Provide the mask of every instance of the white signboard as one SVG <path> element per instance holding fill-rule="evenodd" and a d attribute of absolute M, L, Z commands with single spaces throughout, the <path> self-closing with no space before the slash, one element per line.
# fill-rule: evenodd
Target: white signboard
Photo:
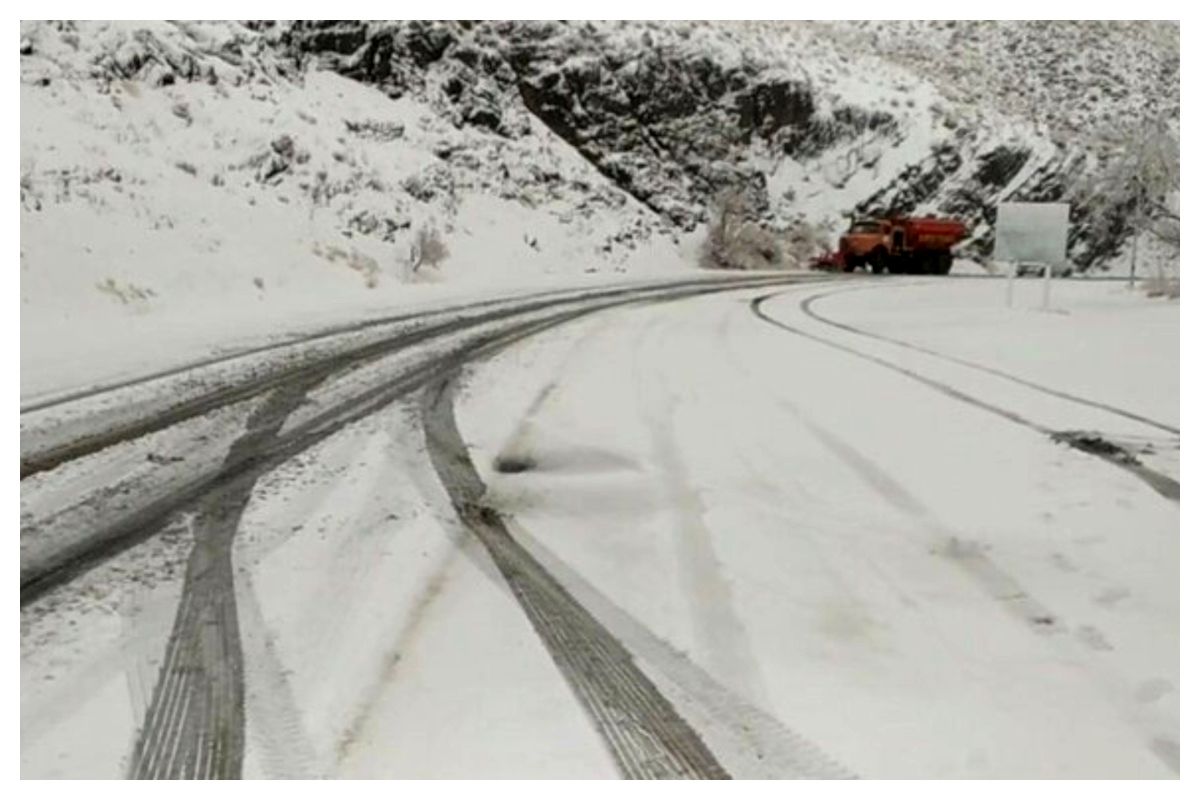
<path fill-rule="evenodd" d="M 999 203 L 992 260 L 1004 262 L 1030 262 L 1053 266 L 1065 264 L 1069 211 L 1069 203 Z"/>

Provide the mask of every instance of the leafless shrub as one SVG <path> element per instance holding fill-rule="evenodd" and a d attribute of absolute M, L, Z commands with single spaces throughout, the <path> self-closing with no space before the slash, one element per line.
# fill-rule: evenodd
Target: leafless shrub
<path fill-rule="evenodd" d="M 1160 274 L 1143 281 L 1142 286 L 1148 297 L 1160 297 L 1168 299 L 1178 299 L 1180 295 L 1180 279 L 1178 275 Z"/>
<path fill-rule="evenodd" d="M 382 141 L 392 141 L 403 137 L 405 130 L 404 124 L 398 122 L 369 120 L 356 121 L 342 120 L 348 132 L 357 136 Z"/>
<path fill-rule="evenodd" d="M 803 219 L 795 221 L 782 232 L 781 237 L 784 245 L 786 265 L 791 268 L 800 268 L 808 264 L 813 257 L 830 249 L 830 243 L 824 233 Z"/>
<path fill-rule="evenodd" d="M 350 268 L 361 274 L 367 288 L 372 289 L 378 287 L 381 271 L 377 262 L 372 258 L 363 254 L 352 252 L 348 263 Z"/>
<path fill-rule="evenodd" d="M 757 270 L 796 268 L 801 266 L 825 247 L 824 235 L 801 218 L 781 231 L 775 231 L 754 219 L 750 204 L 744 193 L 736 190 L 725 190 L 717 197 L 701 253 L 701 266 L 711 269 Z"/>
<path fill-rule="evenodd" d="M 410 269 L 415 274 L 421 267 L 428 266 L 436 269 L 449 254 L 448 249 L 433 226 L 427 225 L 418 231 L 416 239 L 410 246 Z"/>
<path fill-rule="evenodd" d="M 120 284 L 111 277 L 107 277 L 105 281 L 96 283 L 96 288 L 101 292 L 111 296 L 116 299 L 123 305 L 134 303 L 145 303 L 157 296 L 153 289 L 146 287 L 139 287 L 132 283 Z"/>
<path fill-rule="evenodd" d="M 361 275 L 367 288 L 373 289 L 378 286 L 382 271 L 375 259 L 369 256 L 352 249 L 348 251 L 338 246 L 332 245 L 323 247 L 320 243 L 315 243 L 311 249 L 314 254 L 335 264 L 340 262 Z"/>
<path fill-rule="evenodd" d="M 41 210 L 41 204 L 34 187 L 34 164 L 32 160 L 23 160 L 21 169 L 20 186 L 21 207 L 29 210 Z"/>
<path fill-rule="evenodd" d="M 779 268 L 783 258 L 783 250 L 770 231 L 751 219 L 748 201 L 743 192 L 732 189 L 722 191 L 716 198 L 707 233 L 701 252 L 701 267 L 711 269 L 742 270 Z"/>

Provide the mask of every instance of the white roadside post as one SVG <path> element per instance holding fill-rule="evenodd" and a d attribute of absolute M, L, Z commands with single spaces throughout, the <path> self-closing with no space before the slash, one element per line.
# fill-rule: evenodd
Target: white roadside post
<path fill-rule="evenodd" d="M 1054 265 L 1048 263 L 1045 265 L 1044 272 L 1043 288 L 1042 307 L 1042 311 L 1048 311 L 1050 307 L 1050 292 L 1052 276 Z"/>
<path fill-rule="evenodd" d="M 1007 264 L 1006 287 L 1006 307 L 1013 308 L 1014 289 L 1016 266 L 1015 262 L 1009 261 Z"/>

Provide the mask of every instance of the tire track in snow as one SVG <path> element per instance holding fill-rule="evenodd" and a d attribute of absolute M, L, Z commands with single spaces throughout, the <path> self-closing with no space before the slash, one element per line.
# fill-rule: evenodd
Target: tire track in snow
<path fill-rule="evenodd" d="M 854 334 L 888 343 L 968 368 L 980 371 L 1046 394 L 1111 413 L 1177 435 L 1181 434 L 1179 429 L 1127 410 L 1049 387 L 996 368 L 944 353 L 906 341 L 873 332 L 832 319 L 815 311 L 812 307 L 819 301 L 854 289 L 843 289 L 815 294 L 804 299 L 800 305 L 801 310 L 810 317 L 825 324 Z M 907 283 L 900 286 L 916 286 L 929 285 L 923 283 Z M 878 284 L 859 287 L 855 289 L 879 288 Z"/>
<path fill-rule="evenodd" d="M 719 681 L 604 595 L 593 585 L 510 521 L 505 524 L 512 537 L 608 630 L 615 634 L 637 659 L 681 691 L 678 700 L 706 721 L 706 730 L 713 738 L 709 745 L 730 757 L 739 777 L 762 779 L 798 778 L 821 779 L 851 779 L 857 777 L 852 771 L 746 697 Z M 551 394 L 561 385 L 557 378 L 538 395 Z M 529 419 L 539 406 L 536 401 L 521 419 Z M 570 352 L 575 353 L 579 346 L 577 342 Z M 479 557 L 488 558 L 481 550 Z"/>
<path fill-rule="evenodd" d="M 934 552 L 962 570 L 986 592 L 1040 635 L 1067 633 L 1070 629 L 1061 616 L 1052 611 L 1024 588 L 1014 577 L 995 562 L 980 543 L 962 539 L 949 529 L 922 503 L 867 457 L 826 429 L 803 420 L 813 434 L 855 472 L 887 502 L 913 519 L 920 527 L 933 533 L 936 542 Z M 1106 695 L 1132 698 L 1135 694 L 1125 677 L 1111 673 L 1107 663 L 1090 659 L 1091 676 Z M 1052 643 L 1066 659 L 1078 659 L 1080 647 L 1095 649 L 1064 636 L 1055 636 Z M 1172 759 L 1169 750 L 1160 746 L 1163 741 L 1173 741 L 1159 737 L 1148 740 L 1148 749 L 1178 775 L 1178 758 Z M 1085 625 L 1074 629 L 1095 631 L 1095 626 Z M 1093 655 L 1085 649 L 1084 657 Z M 1150 737 L 1155 731 L 1145 731 Z"/>
<path fill-rule="evenodd" d="M 178 599 L 168 583 L 165 591 L 161 585 L 145 593 L 141 584 L 133 583 L 128 594 L 116 601 L 121 631 L 94 651 L 85 668 L 72 667 L 68 673 L 56 675 L 52 681 L 53 691 L 49 697 L 22 697 L 20 734 L 23 748 L 32 747 L 86 704 L 96 692 L 111 681 L 121 679 L 122 673 L 130 701 L 130 718 L 136 721 L 143 717 L 157 678 L 158 660 L 154 657 L 161 654 L 163 640 L 171 629 Z M 88 630 L 93 622 L 104 624 L 100 619 L 85 616 L 83 625 L 70 627 Z M 144 608 L 137 608 L 144 598 Z"/>
<path fill-rule="evenodd" d="M 1180 498 L 1180 485 L 1178 481 L 1148 468 L 1123 451 L 1111 453 L 1082 446 L 1080 441 L 1027 419 L 1015 412 L 963 392 L 945 383 L 930 378 L 915 371 L 895 364 L 885 359 L 789 325 L 762 311 L 762 303 L 792 290 L 783 290 L 756 297 L 751 303 L 752 313 L 773 326 L 865 360 L 902 375 L 951 398 L 996 415 L 1114 465 L 1133 474 L 1166 499 L 1178 503 Z"/>
<path fill-rule="evenodd" d="M 499 514 L 482 502 L 486 488 L 474 468 L 454 418 L 451 388 L 458 374 L 454 370 L 428 387 L 423 400 L 423 417 L 428 449 L 435 468 L 465 526 L 482 542 L 578 699 L 591 718 L 625 777 L 672 779 L 722 779 L 730 777 L 701 739 L 634 662 L 626 648 L 577 601 L 532 555 L 512 538 Z"/>
<path fill-rule="evenodd" d="M 250 737 L 261 754 L 260 761 L 269 779 L 313 779 L 324 777 L 319 771 L 316 751 L 306 731 L 302 713 L 295 699 L 290 680 L 259 602 L 251 576 L 248 572 L 239 571 L 236 576 L 245 662 L 254 668 L 244 670 L 246 693 L 245 703 Z"/>
<path fill-rule="evenodd" d="M 604 327 L 601 321 L 594 320 L 591 328 L 573 342 L 567 352 L 560 359 L 552 373 L 552 377 L 540 388 L 519 419 L 512 433 L 499 449 L 495 457 L 493 467 L 499 472 L 521 472 L 536 466 L 534 457 L 529 451 L 536 427 L 536 419 L 557 397 L 561 389 L 564 375 L 572 363 L 578 363 L 580 352 L 590 346 L 596 333 Z"/>
<path fill-rule="evenodd" d="M 385 651 L 371 680 L 367 682 L 353 707 L 352 712 L 339 732 L 333 763 L 331 769 L 341 769 L 363 742 L 376 711 L 389 686 L 393 684 L 406 666 L 405 659 L 426 628 L 434 606 L 444 601 L 445 590 L 464 555 L 464 535 L 454 532 L 425 577 L 410 609 L 399 622 L 390 638 L 392 643 Z"/>
<path fill-rule="evenodd" d="M 240 778 L 244 751 L 245 725 L 243 668 L 232 566 L 232 539 L 259 475 L 279 460 L 271 457 L 205 499 L 197 517 L 196 542 L 189 564 L 176 624 L 168 644 L 168 651 L 132 762 L 131 778 Z M 226 459 L 233 464 L 254 463 L 258 454 L 272 452 L 277 435 L 290 414 L 303 403 L 308 391 L 323 380 L 319 374 L 275 392 L 248 421 L 246 433 L 235 443 Z M 482 344 L 469 345 L 433 360 L 413 377 L 385 387 L 390 391 L 369 393 L 374 411 L 379 407 L 378 393 L 388 402 L 395 400 L 398 392 L 414 388 L 441 369 L 470 354 L 504 346 L 507 342 L 629 300 L 620 298 L 520 324 Z M 686 756 L 678 765 L 661 758 L 644 759 L 638 766 L 646 772 L 637 777 L 687 777 L 670 774 L 671 766 L 702 769 L 705 765 L 685 747 L 680 750 Z M 626 740 L 647 735 L 642 725 L 619 731 Z M 687 738 L 667 720 L 666 730 L 674 741 Z M 576 647 L 568 636 L 566 649 L 574 659 Z M 641 691 L 655 690 L 645 678 Z M 549 623 L 556 621 L 557 611 L 549 611 Z M 723 777 L 715 774 L 698 774 L 691 777 Z"/>
<path fill-rule="evenodd" d="M 603 594 L 595 586 L 510 520 L 506 524 L 511 535 L 573 596 L 629 649 L 637 660 L 683 691 L 681 701 L 699 709 L 699 714 L 717 723 L 710 746 L 719 760 L 725 753 L 733 760 L 729 771 L 739 778 L 760 779 L 855 779 L 857 774 L 757 704 L 722 683 Z M 490 576 L 497 570 L 485 548 L 464 548 L 456 541 L 459 551 Z M 446 491 L 439 481 L 426 489 L 431 505 L 446 505 Z M 442 515 L 444 524 L 453 525 L 460 521 L 451 509 L 448 516 Z"/>
<path fill-rule="evenodd" d="M 479 350 L 490 340 L 502 341 L 506 331 L 525 329 L 531 323 L 522 316 L 544 314 L 541 324 L 551 324 L 619 305 L 724 291 L 820 280 L 829 278 L 783 274 L 714 281 L 697 279 L 647 287 L 625 287 L 597 292 L 584 292 L 492 311 L 481 316 L 438 327 L 452 340 L 456 336 L 470 337 L 463 344 L 454 346 L 454 352 L 427 359 L 398 375 L 394 380 L 376 386 L 320 412 L 271 444 L 271 452 L 248 452 L 240 463 L 225 462 L 224 467 L 192 475 L 158 498 L 80 535 L 73 535 L 66 544 L 56 540 L 43 548 L 32 547 L 33 556 L 22 556 L 21 601 L 23 606 L 101 561 L 149 536 L 180 510 L 247 471 L 263 472 L 268 463 L 276 465 L 354 420 L 371 414 L 425 383 L 462 353 Z M 330 363 L 326 372 L 301 370 L 293 375 L 294 381 L 320 381 L 339 371 L 361 365 L 361 361 Z M 22 527 L 22 538 L 36 534 Z M 491 324 L 510 326 L 493 332 Z M 436 349 L 437 339 L 425 343 Z M 285 383 L 280 389 L 285 390 L 294 383 Z"/>
<path fill-rule="evenodd" d="M 239 778 L 241 774 L 245 731 L 243 664 L 232 559 L 233 538 L 258 476 L 254 470 L 204 499 L 193 523 L 194 545 L 188 562 L 180 603 L 157 684 L 136 744 L 129 774 L 134 779 Z M 231 449 L 226 461 L 237 464 L 270 445 L 289 415 L 300 405 L 315 381 L 310 380 L 276 391 L 248 420 L 246 430 Z"/>
<path fill-rule="evenodd" d="M 406 347 L 415 345 L 464 325 L 464 320 L 451 320 L 415 330 L 405 330 L 383 340 L 362 345 L 347 352 L 332 352 L 304 362 L 301 366 L 280 368 L 236 382 L 224 385 L 196 397 L 184 399 L 150 415 L 75 438 L 67 442 L 21 455 L 21 479 L 52 469 L 62 464 L 94 453 L 126 440 L 138 438 L 221 407 L 275 390 L 318 375 L 328 377 L 336 370 L 344 371 L 355 366 L 363 366 Z M 127 385 L 135 385 L 186 372 L 186 367 Z M 504 313 L 492 312 L 481 316 L 485 321 Z"/>
<path fill-rule="evenodd" d="M 885 502 L 916 524 L 910 531 L 922 547 L 931 547 L 930 552 L 955 567 L 1017 619 L 1022 622 L 1064 661 L 1074 663 L 1086 658 L 1087 676 L 1105 697 L 1132 698 L 1136 695 L 1130 684 L 1131 677 L 1115 669 L 1108 660 L 1096 657 L 1097 648 L 1078 633 L 1097 630 L 1092 624 L 1072 625 L 1033 595 L 1010 573 L 989 556 L 986 545 L 964 538 L 940 521 L 933 511 L 866 455 L 780 398 L 776 400 L 777 407 L 807 429 L 824 447 L 841 461 Z M 1135 728 L 1146 736 L 1147 749 L 1178 775 L 1178 723 L 1176 719 L 1173 730 L 1169 722 L 1133 723 Z M 729 354 L 730 359 L 750 379 L 757 377 Z M 1064 635 L 1072 631 L 1075 637 Z"/>
<path fill-rule="evenodd" d="M 660 372 L 647 368 L 644 349 L 648 341 L 661 342 L 661 336 L 650 334 L 664 322 L 660 318 L 640 332 L 634 357 L 634 372 L 638 385 L 645 390 L 639 393 L 641 408 L 650 410 L 647 425 L 655 458 L 663 468 L 664 482 L 674 519 L 674 543 L 680 566 L 680 582 L 691 616 L 695 640 L 705 654 L 705 659 L 724 679 L 736 681 L 744 695 L 756 700 L 765 699 L 765 685 L 744 626 L 735 611 L 732 589 L 724 574 L 711 532 L 704 520 L 706 507 L 703 499 L 692 484 L 673 432 L 673 424 L 680 398 L 670 392 Z"/>
<path fill-rule="evenodd" d="M 688 700 L 697 704 L 723 727 L 738 748 L 749 752 L 740 777 L 760 779 L 851 779 L 857 777 L 851 770 L 753 702 L 722 683 L 611 600 L 579 573 L 514 525 L 512 534 L 571 594 L 577 598 L 639 658 L 685 691 Z"/>
<path fill-rule="evenodd" d="M 231 552 L 232 540 L 258 477 L 353 421 L 380 410 L 467 357 L 595 311 L 633 302 L 792 282 L 797 279 L 782 276 L 736 284 L 678 285 L 641 293 L 626 292 L 572 304 L 576 307 L 530 321 L 520 321 L 500 333 L 477 337 L 400 374 L 392 380 L 323 411 L 281 436 L 283 422 L 327 375 L 309 375 L 276 389 L 251 416 L 246 430 L 230 450 L 218 472 L 129 523 L 141 540 L 195 504 L 194 546 L 189 557 L 181 599 L 166 652 L 132 755 L 128 774 L 135 778 L 239 777 L 241 773 L 245 739 L 245 694 L 243 661 Z M 663 715 L 639 727 L 637 719 L 618 719 L 617 734 L 626 742 L 654 736 L 674 748 L 661 758 L 644 759 L 629 769 L 644 776 L 681 777 L 690 770 L 698 777 L 727 777 L 681 718 Z M 95 552 L 37 580 L 36 588 L 23 586 L 23 605 L 81 571 L 102 553 Z M 654 707 L 655 688 L 644 677 L 631 683 L 641 700 Z M 601 655 L 621 661 L 620 644 Z"/>
<path fill-rule="evenodd" d="M 796 415 L 806 429 L 880 497 L 890 505 L 916 522 L 919 527 L 933 533 L 933 549 L 938 555 L 959 567 L 989 595 L 1038 633 L 1056 633 L 1065 630 L 1060 618 L 1024 589 L 1015 579 L 992 560 L 981 545 L 961 538 L 938 521 L 930 510 L 873 461 L 831 431 L 803 417 Z M 781 405 L 786 412 L 794 414 L 790 407 Z"/>
<path fill-rule="evenodd" d="M 242 348 L 127 378 L 62 392 L 47 392 L 21 403 L 20 414 L 26 414 L 68 404 L 102 394 L 148 383 L 216 365 L 231 362 L 250 356 L 277 351 L 399 323 L 419 320 L 423 317 L 444 313 L 473 311 L 517 301 L 568 294 L 574 290 L 553 289 L 526 295 L 460 303 L 429 310 L 420 310 L 342 325 L 325 327 L 314 332 L 290 336 L 281 341 Z"/>
<path fill-rule="evenodd" d="M 726 361 L 748 381 L 762 386 L 765 394 L 776 395 L 771 401 L 760 400 L 764 406 L 788 415 L 792 420 L 802 425 L 807 423 L 794 406 L 761 380 L 761 375 L 748 369 L 743 358 L 732 349 L 729 328 L 738 309 L 731 308 L 718 326 L 719 338 Z M 753 477 L 762 485 L 778 484 L 782 476 L 790 474 L 785 461 L 778 471 L 764 471 L 757 466 L 765 452 L 775 449 L 777 441 L 771 438 L 748 446 L 746 452 L 755 454 L 755 458 L 747 458 L 744 454 L 739 460 L 745 473 Z M 906 608 L 915 608 L 917 603 L 906 587 L 871 559 L 867 557 L 860 562 L 861 566 L 871 570 L 881 582 L 889 588 Z M 792 476 L 785 491 L 789 503 L 799 499 L 806 504 L 823 504 L 827 498 L 814 493 L 807 484 Z M 837 571 L 830 568 L 829 575 L 832 580 L 836 580 L 847 597 L 857 598 L 855 587 L 847 583 Z M 772 507 L 762 511 L 767 514 L 777 516 L 789 525 L 797 525 L 794 517 Z"/>
<path fill-rule="evenodd" d="M 300 344 L 370 328 L 410 321 L 414 325 L 377 340 L 312 357 L 295 366 L 277 366 L 232 382 L 228 381 L 197 395 L 176 397 L 164 407 L 141 416 L 75 435 L 68 441 L 46 443 L 21 452 L 21 480 L 128 440 L 135 439 L 240 400 L 244 400 L 338 368 L 366 364 L 407 347 L 434 340 L 441 335 L 571 303 L 635 298 L 688 290 L 711 291 L 757 283 L 763 285 L 781 282 L 780 276 L 758 275 L 740 279 L 696 278 L 675 283 L 609 287 L 599 289 L 541 292 L 524 297 L 502 299 L 402 316 L 379 322 L 370 322 L 300 340 Z M 40 410 L 184 374 L 196 366 L 177 368 L 146 377 L 76 394 L 67 400 L 49 401 L 36 406 Z M 286 345 L 273 345 L 246 351 L 253 354 Z M 229 359 L 217 359 L 199 363 L 201 367 Z M 21 413 L 33 413 L 32 407 Z M 781 280 L 797 280 L 795 276 Z"/>

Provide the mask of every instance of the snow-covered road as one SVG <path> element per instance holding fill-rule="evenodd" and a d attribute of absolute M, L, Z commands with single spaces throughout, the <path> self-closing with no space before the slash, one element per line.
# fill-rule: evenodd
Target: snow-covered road
<path fill-rule="evenodd" d="M 990 280 L 813 280 L 614 305 L 561 304 L 454 326 L 412 348 L 378 348 L 388 330 L 345 346 L 377 348 L 351 369 L 301 372 L 257 395 L 198 405 L 195 417 L 162 425 L 23 480 L 23 558 L 34 533 L 70 537 L 89 516 L 114 515 L 141 532 L 146 520 L 78 497 L 112 488 L 96 475 L 122 475 L 147 461 L 159 484 L 120 484 L 169 504 L 149 531 L 22 602 L 22 776 L 504 777 L 1173 777 L 1179 768 L 1178 308 L 1131 296 L 1112 284 L 1061 283 L 1056 314 L 1004 308 L 1001 287 Z M 173 408 L 143 395 L 138 420 Z M 223 478 L 197 494 L 190 485 L 198 472 Z"/>

